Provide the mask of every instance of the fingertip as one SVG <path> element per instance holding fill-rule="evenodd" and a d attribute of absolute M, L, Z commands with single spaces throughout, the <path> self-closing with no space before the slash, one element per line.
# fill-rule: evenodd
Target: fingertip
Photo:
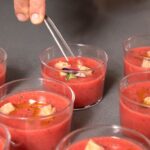
<path fill-rule="evenodd" d="M 29 18 L 29 0 L 14 0 L 14 6 L 15 14 L 17 18 L 19 21 L 24 22 L 28 20 Z"/>
<path fill-rule="evenodd" d="M 17 13 L 19 14 L 16 14 L 17 19 L 22 22 L 24 22 L 28 20 L 29 18 L 29 17 L 22 13 Z"/>
<path fill-rule="evenodd" d="M 43 22 L 44 18 L 44 16 L 40 14 L 36 13 L 34 13 L 30 16 L 32 17 L 30 18 L 32 23 L 35 24 L 39 24 Z"/>
<path fill-rule="evenodd" d="M 45 15 L 45 0 L 30 0 L 30 8 L 29 12 L 31 21 L 33 24 L 39 24 L 43 22 Z"/>

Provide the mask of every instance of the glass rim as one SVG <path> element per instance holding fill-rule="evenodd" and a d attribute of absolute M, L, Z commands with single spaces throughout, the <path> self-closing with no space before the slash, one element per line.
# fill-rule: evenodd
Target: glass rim
<path fill-rule="evenodd" d="M 71 101 L 69 101 L 69 103 L 66 107 L 59 111 L 54 114 L 49 115 L 45 116 L 40 116 L 33 118 L 35 117 L 22 117 L 12 116 L 5 114 L 4 114 L 0 112 L 0 116 L 4 117 L 10 119 L 8 118 L 19 120 L 34 120 L 45 119 L 57 116 L 62 113 L 66 111 L 66 109 L 67 109 L 72 106 L 73 106 L 73 104 L 75 100 L 75 95 L 72 89 L 65 83 L 61 81 L 54 79 L 50 78 L 48 79 L 42 78 L 38 77 L 40 78 L 26 78 L 14 80 L 6 83 L 0 86 L 0 91 L 2 88 L 6 88 L 5 87 L 18 82 L 18 83 L 20 82 L 33 80 L 42 81 L 49 81 L 47 82 L 51 81 L 64 86 L 68 88 L 67 89 L 70 91 L 71 97 Z M 0 102 L 3 98 L 0 97 Z M 31 91 L 30 89 L 29 91 Z"/>
<path fill-rule="evenodd" d="M 126 53 L 129 49 L 130 48 L 126 48 L 126 44 L 130 41 L 136 38 L 149 37 L 150 39 L 150 33 L 148 34 L 140 34 L 132 35 L 126 38 L 123 42 L 123 48 Z"/>
<path fill-rule="evenodd" d="M 56 71 L 60 71 L 60 69 L 55 68 L 48 65 L 46 61 L 44 61 L 42 57 L 44 52 L 49 51 L 51 49 L 57 47 L 54 45 L 50 46 L 49 47 L 45 49 L 40 52 L 39 57 L 41 64 L 43 64 L 46 68 Z M 68 44 L 72 46 L 85 47 L 90 47 L 98 50 L 99 51 L 103 52 L 105 56 L 106 60 L 106 61 L 103 63 L 107 65 L 108 59 L 108 55 L 105 50 L 104 50 L 100 48 L 95 47 L 91 45 L 83 44 L 77 43 L 79 44 L 74 44 L 70 43 L 72 44 Z M 96 69 L 101 67 L 101 65 L 97 65 L 99 66 L 95 68 L 92 70 L 96 70 Z M 85 72 L 83 71 L 79 71 L 81 70 L 77 71 L 78 72 Z M 99 59 L 96 59 L 97 62 Z M 76 57 L 81 57 L 79 56 L 78 56 Z M 88 58 L 93 58 L 91 57 L 90 57 Z"/>
<path fill-rule="evenodd" d="M 59 150 L 59 147 L 65 142 L 69 139 L 73 137 L 74 136 L 76 136 L 79 132 L 79 134 L 87 131 L 90 131 L 98 129 L 103 129 L 101 128 L 108 129 L 116 130 L 119 131 L 117 130 L 121 131 L 124 130 L 122 131 L 127 131 L 134 134 L 134 135 L 138 135 L 136 136 L 140 137 L 145 140 L 149 147 L 150 145 L 150 140 L 145 136 L 139 132 L 136 131 L 132 129 L 128 128 L 118 125 L 112 124 L 114 125 L 106 124 L 107 125 L 101 124 L 96 124 L 96 125 L 85 127 L 80 128 L 75 130 L 71 132 L 63 138 L 62 139 L 58 145 L 56 149 L 57 150 Z M 85 137 L 83 140 L 86 139 Z"/>
<path fill-rule="evenodd" d="M 126 80 L 131 77 L 142 74 L 148 74 L 146 73 L 150 74 L 150 70 L 148 70 L 146 71 L 138 72 L 129 74 L 123 77 L 120 81 L 119 87 L 120 95 L 123 97 L 129 102 L 135 105 L 145 108 L 150 108 L 150 106 L 136 102 L 129 98 L 123 94 L 122 94 L 121 90 L 121 86 L 125 80 Z M 121 99 L 120 101 L 122 101 Z"/>
<path fill-rule="evenodd" d="M 8 56 L 7 57 L 7 53 L 5 49 L 1 47 L 0 46 L 0 50 L 3 54 L 4 55 L 3 58 L 2 62 L 5 62 L 6 61 Z"/>
<path fill-rule="evenodd" d="M 6 134 L 6 140 L 4 146 L 4 150 L 8 148 L 10 143 L 11 143 L 11 135 L 8 129 L 4 124 L 0 123 L 0 129 L 1 127 L 4 131 L 5 136 Z"/>

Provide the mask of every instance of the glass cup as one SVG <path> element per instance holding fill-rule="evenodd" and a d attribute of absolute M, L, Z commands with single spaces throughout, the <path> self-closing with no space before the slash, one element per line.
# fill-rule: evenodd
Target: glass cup
<path fill-rule="evenodd" d="M 51 79 L 46 79 L 39 78 L 35 79 L 23 79 L 14 81 L 7 83 L 0 87 L 0 122 L 7 126 L 11 134 L 12 142 L 10 150 L 54 150 L 56 146 L 61 139 L 63 137 L 70 131 L 71 119 L 73 110 L 74 94 L 69 86 L 62 82 Z"/>
<path fill-rule="evenodd" d="M 142 35 L 140 36 L 134 36 L 130 37 L 125 41 L 123 45 L 124 53 L 124 74 L 127 75 L 131 73 L 134 73 L 144 71 L 150 70 L 150 35 Z"/>
<path fill-rule="evenodd" d="M 10 138 L 10 134 L 8 130 L 5 125 L 1 124 L 0 125 L 0 150 L 9 150 L 10 140 L 11 136 Z"/>
<path fill-rule="evenodd" d="M 149 126 L 150 122 L 150 71 L 148 72 L 134 73 L 130 75 L 124 77 L 120 82 L 120 121 L 122 126 L 139 131 L 140 132 L 149 138 L 150 138 L 150 130 Z"/>
<path fill-rule="evenodd" d="M 106 74 L 107 65 L 108 57 L 105 51 L 101 49 L 95 48 L 91 46 L 81 44 L 78 44 L 74 45 L 70 45 L 71 49 L 75 56 L 75 57 L 70 56 L 66 51 L 66 53 L 68 57 L 68 61 L 63 57 L 61 52 L 60 51 L 56 46 L 50 47 L 47 49 L 41 52 L 40 56 L 41 66 L 41 71 L 42 77 L 47 78 L 53 78 L 64 82 L 68 84 L 73 90 L 75 94 L 75 101 L 74 108 L 77 109 L 82 109 L 87 108 L 94 105 L 100 101 L 102 100 L 103 90 L 104 86 L 104 82 Z"/>
<path fill-rule="evenodd" d="M 91 127 L 79 129 L 71 133 L 64 137 L 58 145 L 56 149 L 57 150 L 84 150 L 86 149 L 93 150 L 99 147 L 100 146 L 102 150 L 105 149 L 124 150 L 130 149 L 135 150 L 149 150 L 150 148 L 150 141 L 146 137 L 139 133 L 133 130 L 125 128 L 115 125 L 96 125 Z"/>
<path fill-rule="evenodd" d="M 6 74 L 6 67 L 7 55 L 6 51 L 2 48 L 0 48 L 0 85 L 1 85 L 5 82 Z"/>

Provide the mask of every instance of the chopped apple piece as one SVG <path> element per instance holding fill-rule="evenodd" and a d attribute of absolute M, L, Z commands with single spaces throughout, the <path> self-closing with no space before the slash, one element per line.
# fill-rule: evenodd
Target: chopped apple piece
<path fill-rule="evenodd" d="M 31 99 L 29 99 L 29 104 L 31 104 L 31 105 L 37 102 L 35 101 L 37 100 Z"/>
<path fill-rule="evenodd" d="M 56 68 L 61 69 L 66 68 L 70 68 L 72 66 L 67 62 L 60 61 L 56 63 L 55 66 Z"/>
<path fill-rule="evenodd" d="M 150 60 L 148 59 L 143 59 L 142 66 L 144 68 L 150 68 Z"/>
<path fill-rule="evenodd" d="M 0 112 L 4 114 L 9 114 L 15 110 L 15 108 L 12 103 L 9 102 L 0 107 Z"/>
<path fill-rule="evenodd" d="M 86 76 L 92 75 L 92 70 L 88 70 L 84 72 Z"/>
<path fill-rule="evenodd" d="M 92 140 L 89 140 L 85 148 L 85 150 L 104 150 L 104 146 L 103 148 L 101 145 L 99 145 Z"/>
<path fill-rule="evenodd" d="M 144 99 L 144 104 L 149 105 L 150 105 L 150 96 L 145 98 Z"/>
<path fill-rule="evenodd" d="M 66 73 L 61 71 L 60 74 L 62 76 L 66 76 L 68 74 Z"/>
<path fill-rule="evenodd" d="M 82 71 L 85 71 L 83 72 L 86 76 L 91 75 L 92 75 L 92 70 L 89 68 L 85 66 L 79 65 L 78 64 L 78 68 Z"/>
<path fill-rule="evenodd" d="M 79 77 L 86 77 L 86 75 L 84 73 L 80 72 L 79 72 L 74 76 Z"/>
<path fill-rule="evenodd" d="M 81 71 L 84 71 L 89 70 L 91 69 L 87 67 L 79 64 L 78 67 Z"/>
<path fill-rule="evenodd" d="M 56 111 L 55 107 L 51 107 L 53 106 L 49 104 L 49 105 L 44 106 L 40 108 L 39 116 L 45 116 L 54 114 Z"/>

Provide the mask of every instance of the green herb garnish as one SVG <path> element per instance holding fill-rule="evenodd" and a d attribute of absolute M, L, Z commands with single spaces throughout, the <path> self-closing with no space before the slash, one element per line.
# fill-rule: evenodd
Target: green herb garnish
<path fill-rule="evenodd" d="M 67 73 L 66 78 L 67 81 L 69 81 L 69 80 L 77 78 L 75 74 L 71 73 Z"/>

